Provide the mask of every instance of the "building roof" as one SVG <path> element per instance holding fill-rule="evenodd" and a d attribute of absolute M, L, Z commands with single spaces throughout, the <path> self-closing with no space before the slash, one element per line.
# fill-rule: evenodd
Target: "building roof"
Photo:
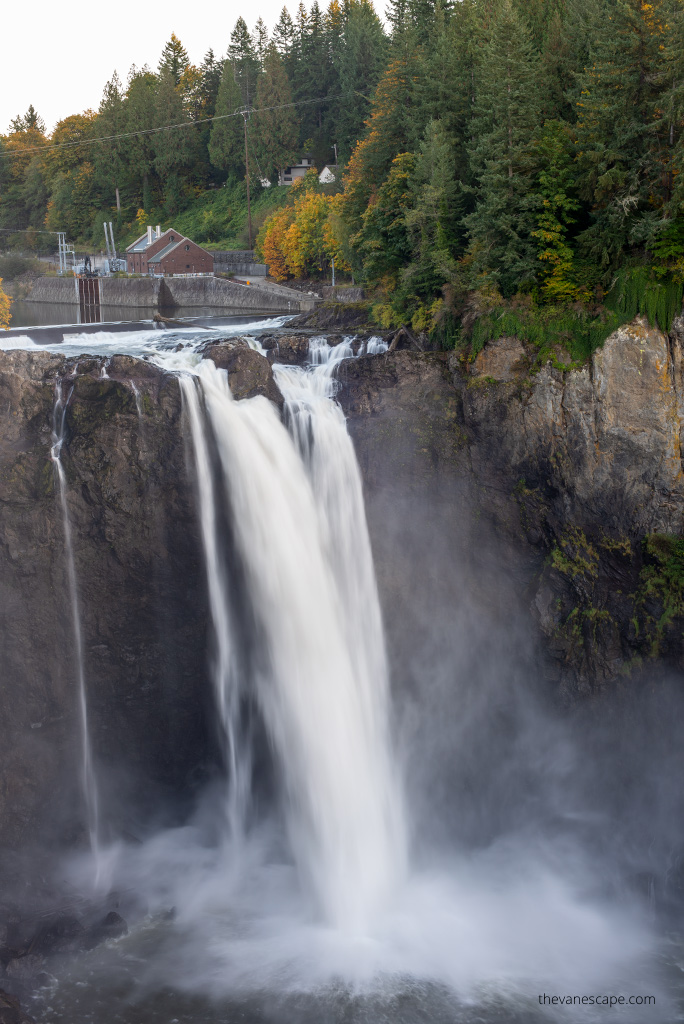
<path fill-rule="evenodd" d="M 150 244 L 153 244 L 169 232 L 173 232 L 177 235 L 179 239 L 183 238 L 182 234 L 172 227 L 166 229 L 158 236 L 153 232 L 152 243 L 148 242 L 147 231 L 127 247 L 125 251 L 128 253 L 133 253 L 144 252 Z"/>
<path fill-rule="evenodd" d="M 147 246 L 147 231 L 145 233 L 128 246 L 125 251 L 128 252 L 132 252 L 143 251 Z"/>
<path fill-rule="evenodd" d="M 182 242 L 187 241 L 183 236 L 178 240 L 170 243 L 148 260 L 148 264 L 153 263 L 158 263 Z"/>

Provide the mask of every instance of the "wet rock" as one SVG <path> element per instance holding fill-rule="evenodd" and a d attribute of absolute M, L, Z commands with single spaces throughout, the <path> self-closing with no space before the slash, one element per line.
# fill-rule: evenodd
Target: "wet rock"
<path fill-rule="evenodd" d="M 34 1019 L 22 1011 L 19 1000 L 2 989 L 0 989 L 0 1024 L 35 1024 Z"/>
<path fill-rule="evenodd" d="M 103 919 L 89 929 L 83 937 L 82 946 L 86 949 L 90 949 L 109 939 L 118 938 L 128 933 L 128 927 L 125 920 L 115 911 L 110 911 Z"/>
<path fill-rule="evenodd" d="M 272 368 L 267 358 L 244 343 L 239 345 L 234 342 L 221 342 L 210 346 L 205 353 L 206 357 L 212 360 L 217 367 L 227 370 L 232 395 L 238 400 L 254 397 L 258 395 L 264 396 L 281 408 L 284 400 L 274 380 Z"/>
<path fill-rule="evenodd" d="M 313 334 L 284 334 L 260 339 L 271 363 L 276 362 L 291 365 L 303 365 L 307 359 L 310 339 Z"/>
<path fill-rule="evenodd" d="M 114 818 L 137 806 L 142 816 L 172 800 L 178 810 L 205 774 L 214 745 L 205 672 L 206 591 L 192 474 L 188 466 L 183 408 L 177 378 L 147 363 L 129 358 L 68 360 L 42 351 L 0 352 L 0 642 L 3 652 L 3 685 L 0 689 L 0 847 L 7 850 L 75 843 L 84 838 L 78 743 L 79 716 L 72 616 L 69 597 L 62 511 L 51 450 L 56 381 L 61 379 L 67 404 L 62 454 L 80 600 L 84 661 L 93 741 L 106 777 L 116 778 L 116 795 L 109 803 Z M 135 381 L 141 394 L 140 414 L 132 386 Z"/>

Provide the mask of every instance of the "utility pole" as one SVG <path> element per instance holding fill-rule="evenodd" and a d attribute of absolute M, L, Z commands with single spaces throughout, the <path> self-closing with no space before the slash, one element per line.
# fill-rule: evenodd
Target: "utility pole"
<path fill-rule="evenodd" d="M 247 123 L 251 108 L 247 107 L 242 110 L 244 125 L 245 153 L 246 171 L 247 202 L 248 212 L 248 223 L 249 249 L 252 250 L 252 228 L 251 215 L 250 192 L 249 167 L 248 139 L 247 128 Z"/>

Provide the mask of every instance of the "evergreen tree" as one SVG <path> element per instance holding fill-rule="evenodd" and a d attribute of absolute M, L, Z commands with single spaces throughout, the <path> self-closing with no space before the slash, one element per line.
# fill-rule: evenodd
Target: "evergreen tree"
<path fill-rule="evenodd" d="M 244 156 L 244 132 L 242 116 L 233 116 L 242 106 L 242 98 L 239 86 L 236 81 L 232 62 L 228 59 L 224 62 L 222 76 L 216 104 L 216 115 L 218 119 L 214 122 L 211 131 L 209 146 L 209 156 L 214 167 L 223 172 L 224 178 L 229 174 L 239 178 L 245 173 Z"/>
<path fill-rule="evenodd" d="M 144 132 L 158 123 L 156 96 L 158 80 L 146 67 L 139 71 L 133 70 L 129 79 L 125 102 L 126 133 Z M 129 171 L 129 178 L 135 198 L 135 203 L 149 214 L 153 206 L 152 191 L 155 162 L 154 136 L 150 134 L 133 135 L 126 140 L 127 160 Z"/>
<path fill-rule="evenodd" d="M 292 103 L 292 94 L 282 61 L 275 46 L 272 42 L 267 48 L 264 60 L 264 73 L 258 82 L 256 104 L 257 112 L 252 116 L 251 136 L 262 173 L 275 184 L 278 178 L 278 171 L 294 162 L 297 153 L 298 131 L 298 121 L 294 107 L 287 105 Z"/>
<path fill-rule="evenodd" d="M 470 238 L 470 258 L 477 279 L 489 278 L 507 295 L 535 279 L 538 271 L 537 251 L 531 233 L 535 225 L 528 198 L 534 170 L 532 142 L 538 119 L 538 97 L 539 65 L 533 50 L 529 31 L 508 0 L 502 0 L 492 27 L 491 39 L 483 51 L 476 79 L 477 87 L 470 148 L 470 156 L 475 178 L 476 207 L 466 220 Z"/>
<path fill-rule="evenodd" d="M 195 137 L 190 120 L 184 107 L 182 96 L 170 71 L 161 76 L 155 99 L 155 112 L 157 124 L 161 126 L 170 125 L 188 124 L 188 128 L 176 128 L 172 130 L 156 132 L 152 137 L 155 169 L 162 181 L 166 213 L 169 217 L 179 211 L 184 189 L 184 181 L 193 165 L 195 158 Z"/>
<path fill-rule="evenodd" d="M 252 38 L 254 50 L 260 69 L 263 68 L 263 63 L 269 42 L 269 36 L 267 27 L 260 16 L 256 23 Z"/>
<path fill-rule="evenodd" d="M 10 133 L 24 132 L 34 130 L 42 134 L 45 134 L 45 124 L 42 118 L 38 114 L 31 103 L 26 113 L 22 116 L 19 115 L 10 122 Z"/>
<path fill-rule="evenodd" d="M 175 86 L 178 86 L 184 73 L 189 66 L 189 60 L 187 52 L 181 42 L 176 35 L 172 32 L 170 39 L 165 45 L 158 66 L 158 71 L 160 78 L 166 75 L 170 76 Z"/>
<path fill-rule="evenodd" d="M 205 118 L 212 117 L 215 111 L 222 73 L 222 62 L 216 59 L 213 50 L 209 49 L 200 68 L 201 78 L 202 112 L 201 116 Z"/>
<path fill-rule="evenodd" d="M 293 50 L 295 31 L 294 25 L 291 17 L 286 7 L 283 7 L 278 21 L 273 31 L 272 39 L 284 64 L 285 69 L 289 79 L 292 80 L 293 74 Z"/>
<path fill-rule="evenodd" d="M 459 185 L 455 173 L 452 142 L 440 121 L 430 120 L 427 125 L 417 161 L 413 187 L 414 197 L 411 208 L 405 216 L 413 256 L 404 273 L 403 290 L 421 300 L 428 300 L 440 291 L 441 287 L 455 275 L 456 257 L 463 248 L 463 234 L 462 219 L 459 215 Z"/>
<path fill-rule="evenodd" d="M 337 144 L 341 160 L 346 163 L 354 146 L 363 133 L 365 122 L 370 115 L 372 99 L 383 71 L 387 53 L 386 39 L 381 24 L 370 3 L 365 0 L 351 0 L 347 20 L 344 28 L 343 43 L 338 58 L 339 100 L 336 106 L 337 112 L 329 132 Z"/>
<path fill-rule="evenodd" d="M 232 64 L 235 80 L 239 87 L 242 105 L 249 107 L 253 105 L 256 94 L 256 86 L 259 73 L 259 62 L 246 23 L 243 18 L 239 17 L 231 34 L 230 45 L 228 51 L 228 57 Z"/>
<path fill-rule="evenodd" d="M 108 204 L 115 200 L 117 213 L 121 215 L 121 202 L 120 187 L 126 170 L 125 155 L 126 149 L 125 140 L 119 137 L 127 130 L 123 90 L 116 71 L 105 87 L 99 109 L 96 127 L 97 136 L 103 139 L 93 147 L 93 160 L 96 178 L 107 196 Z"/>
<path fill-rule="evenodd" d="M 666 199 L 663 189 L 663 163 L 660 159 L 662 120 L 654 116 L 659 102 L 659 73 L 665 28 L 659 4 L 645 4 L 638 0 L 617 0 L 595 32 L 591 44 L 588 64 L 580 76 L 581 96 L 578 105 L 577 135 L 582 186 L 581 196 L 592 205 L 592 225 L 579 236 L 583 251 L 599 267 L 606 270 L 617 262 L 630 241 L 650 241 L 661 216 L 659 210 Z"/>

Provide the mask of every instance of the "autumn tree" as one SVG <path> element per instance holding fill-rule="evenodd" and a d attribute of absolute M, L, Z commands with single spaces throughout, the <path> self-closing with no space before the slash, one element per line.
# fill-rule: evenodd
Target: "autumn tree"
<path fill-rule="evenodd" d="M 0 328 L 8 330 L 11 318 L 11 299 L 4 291 L 1 286 L 2 284 L 2 278 L 0 278 Z"/>

